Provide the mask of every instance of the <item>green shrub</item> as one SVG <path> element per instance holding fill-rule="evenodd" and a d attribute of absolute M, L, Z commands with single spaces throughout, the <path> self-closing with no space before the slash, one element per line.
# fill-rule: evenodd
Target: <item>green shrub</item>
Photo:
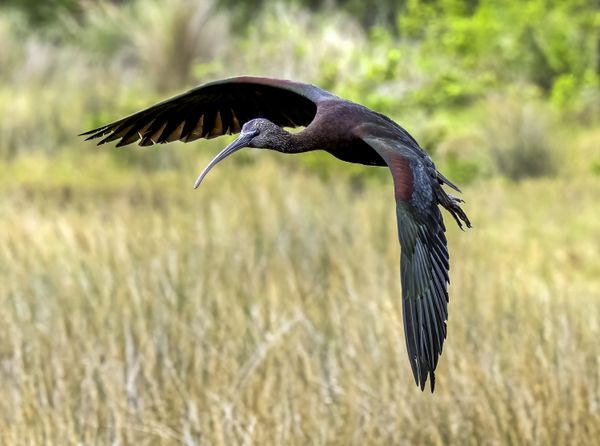
<path fill-rule="evenodd" d="M 559 161 L 553 144 L 554 128 L 553 121 L 550 110 L 531 98 L 525 92 L 517 92 L 510 95 L 496 95 L 489 98 L 484 108 L 482 127 L 484 138 L 488 145 L 491 157 L 498 172 L 512 179 L 517 180 L 528 177 L 535 177 L 552 175 L 558 172 Z"/>
<path fill-rule="evenodd" d="M 20 10 L 32 25 L 47 25 L 57 20 L 66 13 L 73 14 L 79 11 L 81 0 L 46 0 L 42 1 L 36 0 L 4 0 L 4 6 L 16 8 Z"/>
<path fill-rule="evenodd" d="M 588 83 L 587 79 L 597 77 L 597 39 L 598 9 L 593 0 L 542 0 L 514 1 L 508 0 L 471 2 L 408 0 L 406 9 L 399 14 L 398 27 L 403 39 L 420 47 L 420 66 L 429 76 L 424 86 L 424 97 L 434 96 L 438 105 L 453 104 L 458 100 L 463 101 L 483 96 L 490 89 L 490 80 L 496 88 L 525 80 L 542 88 L 546 94 L 555 89 L 563 101 L 575 98 L 579 89 Z"/>

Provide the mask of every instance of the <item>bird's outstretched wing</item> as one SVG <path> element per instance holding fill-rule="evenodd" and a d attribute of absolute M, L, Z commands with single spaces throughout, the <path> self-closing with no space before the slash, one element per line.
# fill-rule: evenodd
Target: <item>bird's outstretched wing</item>
<path fill-rule="evenodd" d="M 291 81 L 256 77 L 236 77 L 205 84 L 117 121 L 82 134 L 88 136 L 87 140 L 105 136 L 98 144 L 119 140 L 117 146 L 122 146 L 139 141 L 139 145 L 144 146 L 178 140 L 188 142 L 200 138 L 211 138 L 227 134 L 238 133 L 245 122 L 261 116 L 282 127 L 307 126 L 315 116 L 318 102 L 334 96 L 315 86 Z"/>
<path fill-rule="evenodd" d="M 397 202 L 398 231 L 401 245 L 401 273 L 404 329 L 408 353 L 415 381 L 423 391 L 428 375 L 432 393 L 435 385 L 435 371 L 447 332 L 446 322 L 448 317 L 448 300 L 447 285 L 449 281 L 449 260 L 445 230 L 441 214 L 437 206 L 431 208 L 429 217 L 426 221 L 416 216 L 409 203 Z"/>
<path fill-rule="evenodd" d="M 397 208 L 398 233 L 401 247 L 401 276 L 404 331 L 409 358 L 416 383 L 423 390 L 428 377 L 432 393 L 435 385 L 434 374 L 447 332 L 448 305 L 449 259 L 444 223 L 438 204 L 447 207 L 462 228 L 461 220 L 470 227 L 468 219 L 458 204 L 459 200 L 448 195 L 440 188 L 442 183 L 433 164 L 428 164 L 412 150 L 396 140 L 368 135 L 363 131 L 362 139 L 377 151 L 387 163 L 393 176 Z"/>

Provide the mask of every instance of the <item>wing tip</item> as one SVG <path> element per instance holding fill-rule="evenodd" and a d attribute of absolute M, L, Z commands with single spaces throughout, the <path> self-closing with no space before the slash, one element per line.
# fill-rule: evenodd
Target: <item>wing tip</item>
<path fill-rule="evenodd" d="M 82 137 L 86 137 L 83 141 L 90 141 L 101 137 L 109 133 L 109 138 L 112 134 L 110 128 L 112 124 L 108 125 L 104 126 L 90 130 L 84 132 L 77 135 L 77 136 Z M 105 139 L 98 142 L 97 145 L 102 145 L 106 143 L 106 139 Z"/>
<path fill-rule="evenodd" d="M 417 386 L 423 393 L 429 378 L 430 389 L 431 393 L 434 393 L 436 380 L 435 377 L 435 367 L 431 368 L 429 366 L 426 358 L 422 358 L 420 366 L 418 365 L 419 361 L 418 358 L 414 358 L 414 360 L 411 360 L 411 367 L 412 365 L 414 379 Z"/>

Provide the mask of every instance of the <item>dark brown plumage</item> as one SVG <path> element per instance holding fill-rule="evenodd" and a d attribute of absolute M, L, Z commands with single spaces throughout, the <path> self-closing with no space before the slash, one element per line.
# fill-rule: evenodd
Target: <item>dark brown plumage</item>
<path fill-rule="evenodd" d="M 401 246 L 401 277 L 404 327 L 407 349 L 415 381 L 423 391 L 428 375 L 432 392 L 435 382 L 434 374 L 446 335 L 449 271 L 449 259 L 444 225 L 439 205 L 447 209 L 461 228 L 472 226 L 460 205 L 461 200 L 446 193 L 443 184 L 460 191 L 437 170 L 430 157 L 404 129 L 387 117 L 358 104 L 340 98 L 315 86 L 284 80 L 253 77 L 236 77 L 206 84 L 117 121 L 82 134 L 91 139 L 103 137 L 99 144 L 118 140 L 117 147 L 136 142 L 143 146 L 179 140 L 187 142 L 200 138 L 210 138 L 239 132 L 240 136 L 216 156 L 196 180 L 196 188 L 210 169 L 221 160 L 244 147 L 264 148 L 286 153 L 298 153 L 316 150 L 325 150 L 341 160 L 368 165 L 388 166 L 392 174 L 395 193 L 399 237 Z M 286 132 L 283 127 L 305 127 L 302 131 L 295 133 Z"/>

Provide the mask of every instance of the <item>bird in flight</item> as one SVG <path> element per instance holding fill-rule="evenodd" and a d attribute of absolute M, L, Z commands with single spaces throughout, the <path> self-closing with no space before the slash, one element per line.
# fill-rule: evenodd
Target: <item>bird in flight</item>
<path fill-rule="evenodd" d="M 437 170 L 432 160 L 409 133 L 388 117 L 356 103 L 343 99 L 315 86 L 294 81 L 256 77 L 235 77 L 205 84 L 117 121 L 82 134 L 88 140 L 103 137 L 98 145 L 118 140 L 117 147 L 137 142 L 141 147 L 178 140 L 188 142 L 201 138 L 212 138 L 227 134 L 240 134 L 237 138 L 217 155 L 200 174 L 195 183 L 196 189 L 209 170 L 226 157 L 245 147 L 269 149 L 284 153 L 301 153 L 322 149 L 343 161 L 375 166 L 388 166 L 393 180 L 401 255 L 402 310 L 407 351 L 416 384 L 423 390 L 429 376 L 431 392 L 436 384 L 434 374 L 447 332 L 449 264 L 445 227 L 439 206 L 444 207 L 461 227 L 471 227 L 469 219 L 460 206 L 462 200 L 449 194 L 443 189 L 445 185 L 459 192 L 458 188 Z M 292 134 L 283 128 L 305 127 L 300 131 Z"/>

